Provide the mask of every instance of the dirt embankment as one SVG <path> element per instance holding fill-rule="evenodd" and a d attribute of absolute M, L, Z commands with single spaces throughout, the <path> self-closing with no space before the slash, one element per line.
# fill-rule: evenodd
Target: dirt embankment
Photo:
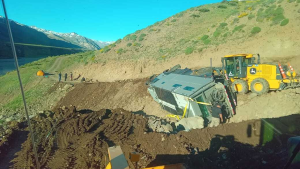
<path fill-rule="evenodd" d="M 102 82 L 90 84 L 78 84 L 63 98 L 59 101 L 56 107 L 75 105 L 79 109 L 90 109 L 96 111 L 102 109 L 111 109 L 122 108 L 128 111 L 137 112 L 144 114 L 157 116 L 160 117 L 165 118 L 168 113 L 161 108 L 159 104 L 155 102 L 151 96 L 147 91 L 147 87 L 145 83 L 148 79 L 136 79 L 134 80 L 127 80 L 115 82 Z M 299 113 L 300 109 L 300 89 L 292 89 L 274 92 L 273 92 L 260 96 L 253 95 L 253 92 L 246 95 L 238 95 L 238 105 L 235 116 L 231 120 L 231 122 L 238 122 L 255 119 L 278 117 Z"/>
<path fill-rule="evenodd" d="M 163 111 L 158 103 L 156 103 L 147 91 L 147 87 L 145 84 L 148 79 L 149 78 L 128 80 L 113 82 L 104 82 L 89 84 L 83 84 L 85 83 L 75 85 L 75 88 L 71 91 L 63 98 L 58 103 L 56 107 L 75 105 L 79 109 L 90 109 L 96 111 L 102 109 L 113 109 L 122 108 L 129 111 L 136 112 L 143 112 L 149 115 L 153 115 L 161 117 L 166 117 L 167 112 Z"/>
<path fill-rule="evenodd" d="M 141 167 L 180 163 L 184 163 L 190 168 L 282 168 L 287 160 L 286 142 L 288 137 L 296 134 L 300 135 L 300 115 L 295 115 L 274 119 L 254 120 L 233 124 L 225 124 L 214 128 L 198 129 L 187 132 L 182 131 L 176 134 L 167 134 L 152 132 L 147 128 L 147 117 L 131 113 L 121 109 L 113 110 L 101 110 L 97 112 L 89 112 L 86 110 L 76 111 L 74 107 L 56 110 L 54 114 L 41 114 L 32 120 L 33 128 L 37 134 L 36 139 L 38 147 L 39 160 L 43 168 L 103 168 L 107 162 L 107 147 L 115 145 L 120 145 L 128 161 L 129 152 L 137 152 L 142 156 L 137 166 Z M 13 161 L 14 163 L 13 168 L 34 168 L 34 159 L 30 137 L 29 135 L 27 139 L 23 144 L 21 152 L 16 153 L 17 157 Z M 129 165 L 133 168 L 133 164 L 129 161 Z"/>

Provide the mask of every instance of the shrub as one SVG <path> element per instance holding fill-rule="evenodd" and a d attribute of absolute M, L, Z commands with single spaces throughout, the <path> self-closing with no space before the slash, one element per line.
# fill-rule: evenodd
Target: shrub
<path fill-rule="evenodd" d="M 143 41 L 145 36 L 147 35 L 145 34 L 141 34 L 139 37 L 139 41 Z"/>
<path fill-rule="evenodd" d="M 131 35 L 129 38 L 130 40 L 135 41 L 136 41 L 137 36 L 134 34 L 135 35 Z"/>
<path fill-rule="evenodd" d="M 190 41 L 187 39 L 181 39 L 180 38 L 179 43 L 181 46 Z"/>
<path fill-rule="evenodd" d="M 209 36 L 208 35 L 204 35 L 201 37 L 201 41 L 202 39 L 203 41 L 209 38 Z"/>
<path fill-rule="evenodd" d="M 207 39 L 202 42 L 206 45 L 207 45 L 211 43 L 211 40 L 209 39 Z"/>
<path fill-rule="evenodd" d="M 136 42 L 132 45 L 135 46 L 140 47 L 141 45 L 141 44 Z"/>
<path fill-rule="evenodd" d="M 103 52 L 106 53 L 111 50 L 108 46 L 106 46 L 103 48 Z"/>
<path fill-rule="evenodd" d="M 253 29 L 251 31 L 252 34 L 256 34 L 260 32 L 261 32 L 261 28 L 259 27 L 253 27 Z"/>
<path fill-rule="evenodd" d="M 176 22 L 178 20 L 174 19 L 172 20 L 170 21 L 172 22 Z"/>
<path fill-rule="evenodd" d="M 200 15 L 192 14 L 190 17 L 196 18 L 197 16 L 197 18 L 201 16 Z"/>
<path fill-rule="evenodd" d="M 284 26 L 288 24 L 289 23 L 289 19 L 284 19 L 280 24 L 280 26 Z"/>
<path fill-rule="evenodd" d="M 206 8 L 203 8 L 198 10 L 201 12 L 209 12 L 210 10 Z"/>
<path fill-rule="evenodd" d="M 219 5 L 218 8 L 225 9 L 228 7 L 225 5 Z"/>
<path fill-rule="evenodd" d="M 300 3 L 300 0 L 297 0 L 297 3 Z"/>
<path fill-rule="evenodd" d="M 221 30 L 217 29 L 213 34 L 214 37 L 219 37 L 221 34 Z"/>
<path fill-rule="evenodd" d="M 290 3 L 297 1 L 295 0 L 286 0 Z"/>
<path fill-rule="evenodd" d="M 254 14 L 250 14 L 248 17 L 248 20 L 250 20 L 256 17 L 255 16 Z"/>
<path fill-rule="evenodd" d="M 121 39 L 119 39 L 114 43 L 118 44 L 121 43 Z"/>
<path fill-rule="evenodd" d="M 224 28 L 229 24 L 226 23 L 220 23 L 219 28 Z"/>
<path fill-rule="evenodd" d="M 185 51 L 185 54 L 188 55 L 192 53 L 193 53 L 194 49 L 193 47 L 187 47 Z"/>
<path fill-rule="evenodd" d="M 239 26 L 237 26 L 233 29 L 232 33 L 237 32 L 239 32 L 247 25 L 243 24 Z"/>
<path fill-rule="evenodd" d="M 248 15 L 248 13 L 244 12 L 242 13 L 237 17 L 240 18 L 244 17 Z"/>
<path fill-rule="evenodd" d="M 234 1 L 232 1 L 227 3 L 229 4 L 227 5 L 236 6 L 238 5 L 238 2 Z"/>
<path fill-rule="evenodd" d="M 125 51 L 121 48 L 120 48 L 116 51 L 117 54 L 121 54 Z"/>
<path fill-rule="evenodd" d="M 127 43 L 127 47 L 133 46 L 132 45 L 132 43 Z"/>
<path fill-rule="evenodd" d="M 224 38 L 228 37 L 230 33 L 228 32 L 226 32 L 223 36 Z"/>

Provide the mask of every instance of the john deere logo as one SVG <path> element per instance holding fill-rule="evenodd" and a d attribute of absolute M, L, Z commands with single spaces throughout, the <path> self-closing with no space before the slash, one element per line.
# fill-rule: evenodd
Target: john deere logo
<path fill-rule="evenodd" d="M 250 74 L 256 74 L 256 68 L 251 68 L 250 70 Z"/>

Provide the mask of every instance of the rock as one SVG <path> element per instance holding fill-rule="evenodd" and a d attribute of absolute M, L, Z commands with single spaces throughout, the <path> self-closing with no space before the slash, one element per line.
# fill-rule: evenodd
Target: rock
<path fill-rule="evenodd" d="M 188 131 L 192 129 L 200 129 L 204 128 L 204 121 L 202 117 L 196 116 L 197 117 L 193 117 L 185 118 L 176 123 L 175 123 L 177 130 L 183 130 Z"/>
<path fill-rule="evenodd" d="M 173 126 L 172 128 L 171 124 L 167 124 L 162 126 L 164 131 L 164 132 L 169 133 L 173 132 Z"/>
<path fill-rule="evenodd" d="M 61 109 L 64 110 L 67 108 L 64 106 L 62 106 Z"/>
<path fill-rule="evenodd" d="M 251 99 L 258 96 L 258 94 L 254 93 L 250 93 L 252 94 L 249 94 L 248 98 Z"/>
<path fill-rule="evenodd" d="M 162 135 L 162 141 L 166 140 L 165 139 Z"/>

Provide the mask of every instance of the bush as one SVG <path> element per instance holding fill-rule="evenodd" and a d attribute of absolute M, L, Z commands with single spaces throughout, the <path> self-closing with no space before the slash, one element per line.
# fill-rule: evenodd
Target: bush
<path fill-rule="evenodd" d="M 255 16 L 254 14 L 250 14 L 248 17 L 248 20 L 250 20 L 256 17 Z"/>
<path fill-rule="evenodd" d="M 172 22 L 176 22 L 178 20 L 174 19 L 172 20 L 170 21 Z"/>
<path fill-rule="evenodd" d="M 106 53 L 111 50 L 108 46 L 106 46 L 103 48 L 103 52 Z"/>
<path fill-rule="evenodd" d="M 242 18 L 248 15 L 248 13 L 245 12 L 241 13 L 238 17 L 238 18 Z"/>
<path fill-rule="evenodd" d="M 224 28 L 229 24 L 226 23 L 220 23 L 219 28 Z"/>
<path fill-rule="evenodd" d="M 133 46 L 132 45 L 132 43 L 127 43 L 127 47 Z"/>
<path fill-rule="evenodd" d="M 239 18 L 235 18 L 232 23 L 233 24 L 239 23 Z"/>
<path fill-rule="evenodd" d="M 200 15 L 192 14 L 190 17 L 196 18 L 197 16 L 197 18 L 201 16 Z"/>
<path fill-rule="evenodd" d="M 237 32 L 239 32 L 247 25 L 243 24 L 239 26 L 237 26 L 233 29 L 232 33 Z"/>
<path fill-rule="evenodd" d="M 219 30 L 217 29 L 213 34 L 214 37 L 219 37 L 221 34 L 221 30 Z"/>
<path fill-rule="evenodd" d="M 238 2 L 232 1 L 227 3 L 229 4 L 227 5 L 236 6 L 238 5 Z"/>
<path fill-rule="evenodd" d="M 198 10 L 201 12 L 209 12 L 210 10 L 206 8 L 203 8 Z"/>
<path fill-rule="evenodd" d="M 194 49 L 193 47 L 188 47 L 187 49 L 186 47 L 185 54 L 188 55 L 192 53 L 193 53 Z"/>
<path fill-rule="evenodd" d="M 203 41 L 209 38 L 209 36 L 208 35 L 204 35 L 201 37 L 201 41 L 202 39 Z"/>
<path fill-rule="evenodd" d="M 141 34 L 139 37 L 139 41 L 143 41 L 145 36 L 147 35 L 145 34 Z"/>
<path fill-rule="evenodd" d="M 121 48 L 120 48 L 116 51 L 117 54 L 121 54 L 125 51 Z"/>
<path fill-rule="evenodd" d="M 132 34 L 129 38 L 130 40 L 135 41 L 136 41 L 137 37 L 135 34 L 133 36 Z"/>
<path fill-rule="evenodd" d="M 225 9 L 228 7 L 225 5 L 219 5 L 218 8 Z"/>
<path fill-rule="evenodd" d="M 290 3 L 297 1 L 295 0 L 286 0 Z"/>
<path fill-rule="evenodd" d="M 227 32 L 222 36 L 225 38 L 229 36 L 230 34 L 231 33 Z"/>
<path fill-rule="evenodd" d="M 209 39 L 207 39 L 202 42 L 206 45 L 210 44 L 211 40 Z"/>
<path fill-rule="evenodd" d="M 140 43 L 136 43 L 136 42 L 132 45 L 135 46 L 140 47 L 142 45 Z"/>
<path fill-rule="evenodd" d="M 121 43 L 121 39 L 119 39 L 114 43 L 118 44 Z"/>
<path fill-rule="evenodd" d="M 289 23 L 289 19 L 284 19 L 280 24 L 280 26 L 284 26 L 288 24 Z"/>
<path fill-rule="evenodd" d="M 251 31 L 252 34 L 256 34 L 260 32 L 261 32 L 261 28 L 259 27 L 253 27 L 253 29 Z"/>

